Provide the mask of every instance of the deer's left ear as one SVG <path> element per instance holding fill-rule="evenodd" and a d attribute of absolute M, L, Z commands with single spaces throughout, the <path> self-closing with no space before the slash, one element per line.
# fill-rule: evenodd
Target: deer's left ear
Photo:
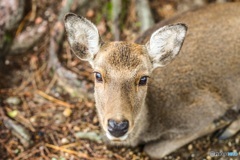
<path fill-rule="evenodd" d="M 153 64 L 153 68 L 161 67 L 166 65 L 172 61 L 178 54 L 180 50 L 186 35 L 187 27 L 185 24 L 177 24 L 175 25 L 171 25 L 165 26 L 159 29 L 153 33 L 150 39 L 147 43 L 146 45 L 148 53 Z"/>
<path fill-rule="evenodd" d="M 72 13 L 68 13 L 65 17 L 64 21 L 65 23 L 65 27 L 67 32 L 68 38 L 69 43 L 73 51 L 80 59 L 88 61 L 92 61 L 94 56 L 99 50 L 101 43 L 101 39 L 99 35 L 98 31 L 95 25 L 85 18 L 79 16 Z"/>

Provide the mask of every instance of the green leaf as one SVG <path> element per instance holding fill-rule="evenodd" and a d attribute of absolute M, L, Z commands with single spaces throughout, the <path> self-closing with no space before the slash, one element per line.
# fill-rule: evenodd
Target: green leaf
<path fill-rule="evenodd" d="M 14 111 L 11 111 L 7 113 L 9 117 L 14 118 L 17 116 L 18 112 L 17 110 L 12 110 Z"/>

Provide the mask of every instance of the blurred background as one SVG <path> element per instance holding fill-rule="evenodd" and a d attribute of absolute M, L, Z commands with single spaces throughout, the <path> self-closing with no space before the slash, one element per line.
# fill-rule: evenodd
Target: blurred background
<path fill-rule="evenodd" d="M 169 18 L 186 11 L 215 3 L 235 2 L 240 0 L 121 0 L 64 0 L 60 1 L 52 0 L 0 0 L 0 159 L 6 160 L 35 159 L 57 160 L 78 159 L 118 159 L 122 160 L 127 159 L 150 159 L 142 150 L 141 146 L 136 148 L 110 147 L 103 143 L 101 137 L 101 131 L 94 106 L 92 70 L 89 64 L 78 59 L 72 54 L 67 41 L 63 23 L 64 15 L 69 12 L 73 12 L 89 19 L 96 25 L 103 40 L 105 41 L 120 40 L 124 40 L 133 42 L 138 37 L 147 29 L 163 19 Z M 211 151 L 240 151 L 239 144 L 240 134 L 228 140 L 220 141 L 213 134 L 202 138 L 193 142 L 163 159 L 212 159 L 207 153 Z"/>

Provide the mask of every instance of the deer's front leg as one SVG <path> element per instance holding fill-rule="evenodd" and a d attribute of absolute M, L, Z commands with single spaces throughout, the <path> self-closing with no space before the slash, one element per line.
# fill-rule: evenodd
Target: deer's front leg
<path fill-rule="evenodd" d="M 207 134 L 214 132 L 217 128 L 214 124 L 209 125 L 209 126 L 202 129 L 197 132 L 190 135 L 188 135 L 178 139 L 171 139 L 162 141 L 158 141 L 147 144 L 144 148 L 144 151 L 152 158 L 161 158 L 173 152 L 181 147 L 198 138 Z"/>

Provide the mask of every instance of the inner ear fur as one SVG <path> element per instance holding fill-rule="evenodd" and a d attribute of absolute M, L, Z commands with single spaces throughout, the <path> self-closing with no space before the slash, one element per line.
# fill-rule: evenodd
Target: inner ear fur
<path fill-rule="evenodd" d="M 65 15 L 64 21 L 68 39 L 68 41 L 70 45 L 72 50 L 76 55 L 78 57 L 83 60 L 88 60 L 88 61 L 92 60 L 94 56 L 99 50 L 102 43 L 103 43 L 97 29 L 95 25 L 85 18 L 72 13 L 69 13 Z"/>

